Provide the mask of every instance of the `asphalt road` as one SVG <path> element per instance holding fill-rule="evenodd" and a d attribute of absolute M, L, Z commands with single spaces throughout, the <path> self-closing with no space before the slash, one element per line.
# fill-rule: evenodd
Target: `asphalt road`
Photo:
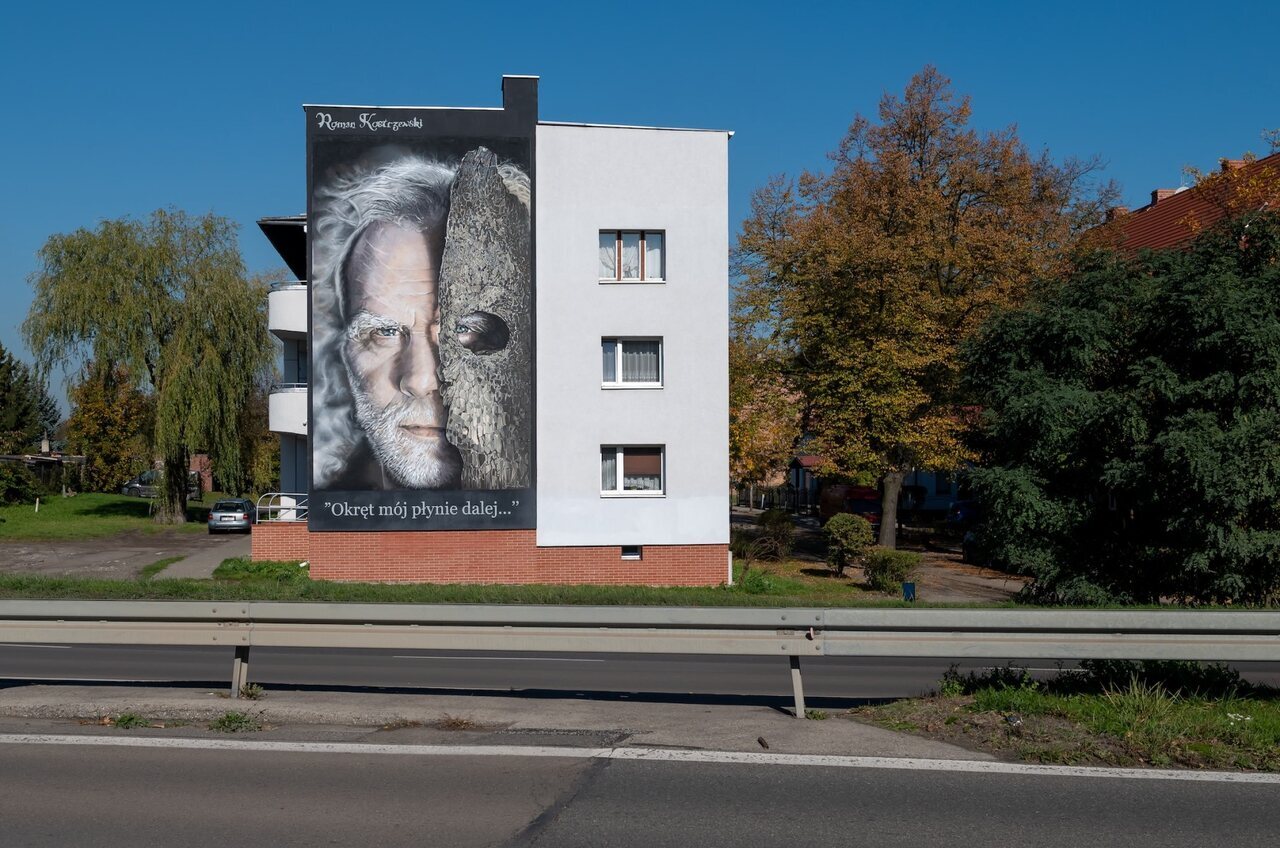
<path fill-rule="evenodd" d="M 246 843 L 277 846 L 356 845 L 402 846 L 644 846 L 913 846 L 966 844 L 1059 846 L 1108 845 L 1206 848 L 1273 844 L 1280 821 L 1275 785 L 748 764 L 641 762 L 555 758 L 338 754 L 9 744 L 0 749 L 0 813 L 6 846 L 222 846 Z"/>
<path fill-rule="evenodd" d="M 658 699 L 699 697 L 732 701 L 791 696 L 790 672 L 785 658 L 666 655 L 567 654 L 519 654 L 254 648 L 251 658 L 250 681 L 269 686 L 302 686 L 510 692 L 609 696 L 648 695 Z M 0 645 L 0 680 L 88 680 L 197 682 L 224 685 L 230 678 L 231 652 L 225 648 Z M 803 661 L 806 696 L 820 705 L 823 699 L 866 699 L 916 696 L 932 689 L 953 660 L 939 659 L 826 657 Z M 1253 663 L 1240 666 L 1250 680 L 1280 685 L 1280 663 Z M 1001 661 L 958 660 L 961 670 L 988 667 Z M 1019 663 L 1030 668 L 1052 671 L 1054 663 L 1038 660 Z"/>

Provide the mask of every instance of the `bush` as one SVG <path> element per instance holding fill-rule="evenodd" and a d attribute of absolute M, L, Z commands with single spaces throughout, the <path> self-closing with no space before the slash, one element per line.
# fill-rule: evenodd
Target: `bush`
<path fill-rule="evenodd" d="M 41 491 L 38 480 L 24 467 L 7 463 L 0 463 L 0 504 L 9 505 L 14 504 L 33 503 Z"/>
<path fill-rule="evenodd" d="M 827 562 L 838 575 L 843 575 L 845 568 L 861 560 L 873 543 L 874 539 L 870 523 L 860 516 L 845 513 L 841 513 L 832 517 L 824 527 L 827 544 Z"/>
<path fill-rule="evenodd" d="M 918 553 L 877 547 L 871 549 L 864 559 L 864 570 L 868 581 L 874 590 L 889 593 L 895 593 L 900 590 L 901 584 L 908 579 L 922 559 Z"/>
<path fill-rule="evenodd" d="M 774 581 L 763 571 L 747 568 L 742 571 L 736 587 L 739 591 L 748 594 L 771 594 L 775 589 Z"/>
<path fill-rule="evenodd" d="M 783 559 L 791 553 L 794 541 L 794 526 L 790 514 L 784 509 L 773 508 L 762 512 L 756 521 L 761 530 L 759 540 L 763 543 L 762 558 Z"/>

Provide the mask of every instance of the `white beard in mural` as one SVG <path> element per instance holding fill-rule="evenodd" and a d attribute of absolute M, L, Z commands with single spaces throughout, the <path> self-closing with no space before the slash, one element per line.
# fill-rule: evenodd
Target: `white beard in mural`
<path fill-rule="evenodd" d="M 353 384 L 352 389 L 356 418 L 385 472 L 403 487 L 415 489 L 455 488 L 460 477 L 462 465 L 460 453 L 440 434 L 425 438 L 411 434 L 408 425 L 423 419 L 427 412 L 420 403 L 410 399 L 377 409 L 369 396 L 358 384 Z"/>

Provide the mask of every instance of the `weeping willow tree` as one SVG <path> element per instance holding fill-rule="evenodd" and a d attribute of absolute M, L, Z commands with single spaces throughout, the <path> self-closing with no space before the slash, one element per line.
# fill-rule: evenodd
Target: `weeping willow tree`
<path fill-rule="evenodd" d="M 154 401 L 155 413 L 150 435 L 152 451 L 163 460 L 163 478 L 156 513 L 158 523 L 179 523 L 185 521 L 189 459 L 193 452 L 208 451 L 216 477 L 235 490 L 242 486 L 243 468 L 238 420 L 258 374 L 268 364 L 272 348 L 266 332 L 266 287 L 248 278 L 238 248 L 235 223 L 215 215 L 192 216 L 177 210 L 158 210 L 144 220 L 126 218 L 104 221 L 95 229 L 51 236 L 40 251 L 38 268 L 29 278 L 35 296 L 22 332 L 43 369 L 59 365 L 72 370 L 94 360 L 121 366 Z"/>

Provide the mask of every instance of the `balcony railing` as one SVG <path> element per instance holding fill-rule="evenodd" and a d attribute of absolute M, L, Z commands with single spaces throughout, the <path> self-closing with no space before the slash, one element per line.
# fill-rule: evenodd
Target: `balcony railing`
<path fill-rule="evenodd" d="M 262 495 L 257 502 L 256 509 L 258 522 L 306 522 L 308 513 L 308 495 L 304 493 L 293 493 L 271 492 Z"/>

